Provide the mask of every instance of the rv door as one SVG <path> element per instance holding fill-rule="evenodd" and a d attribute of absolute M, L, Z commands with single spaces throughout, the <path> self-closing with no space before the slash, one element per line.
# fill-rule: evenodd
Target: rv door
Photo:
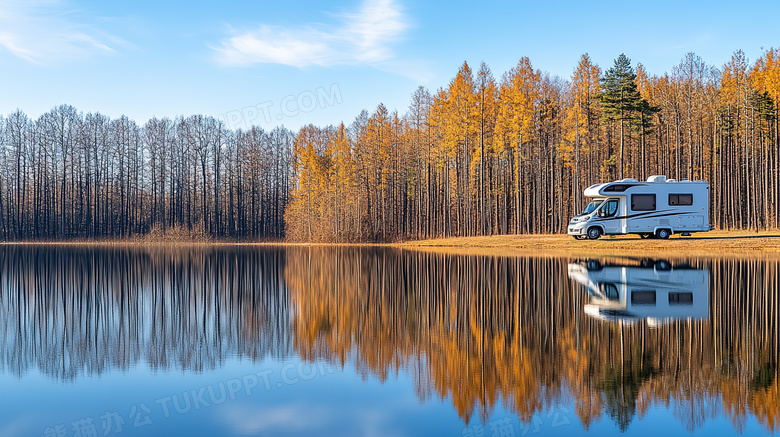
<path fill-rule="evenodd" d="M 604 233 L 607 234 L 617 234 L 622 233 L 622 224 L 623 220 L 617 217 L 620 217 L 619 208 L 620 203 L 619 199 L 608 199 L 601 207 L 598 213 L 599 218 L 603 219 Z"/>

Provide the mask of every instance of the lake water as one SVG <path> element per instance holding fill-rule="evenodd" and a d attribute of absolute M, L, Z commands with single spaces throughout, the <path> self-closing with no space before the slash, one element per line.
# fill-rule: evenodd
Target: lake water
<path fill-rule="evenodd" d="M 780 390 L 778 376 L 780 260 L 701 259 L 675 260 L 615 258 L 598 259 L 491 257 L 422 253 L 380 248 L 258 248 L 254 247 L 150 248 L 58 246 L 4 246 L 0 252 L 0 436 L 275 435 L 448 435 L 455 436 L 602 435 L 773 435 L 780 424 Z"/>

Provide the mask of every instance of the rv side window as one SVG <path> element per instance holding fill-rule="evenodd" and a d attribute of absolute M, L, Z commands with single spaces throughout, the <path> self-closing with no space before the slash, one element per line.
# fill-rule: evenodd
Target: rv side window
<path fill-rule="evenodd" d="M 603 283 L 599 285 L 602 292 L 607 299 L 611 301 L 619 301 L 619 292 L 617 286 L 611 283 Z"/>
<path fill-rule="evenodd" d="M 598 214 L 601 217 L 610 217 L 614 216 L 617 212 L 619 203 L 619 200 L 615 199 L 609 199 L 599 211 Z"/>
<path fill-rule="evenodd" d="M 670 292 L 668 296 L 668 300 L 670 305 L 693 305 L 693 292 Z"/>
<path fill-rule="evenodd" d="M 631 187 L 629 185 L 617 184 L 614 185 L 610 185 L 604 188 L 603 192 L 620 192 L 627 191 L 625 190 Z"/>
<path fill-rule="evenodd" d="M 631 296 L 631 300 L 632 304 L 637 305 L 656 305 L 656 291 L 633 291 Z"/>
<path fill-rule="evenodd" d="M 631 209 L 634 211 L 652 211 L 656 209 L 656 194 L 632 194 L 631 197 Z"/>
<path fill-rule="evenodd" d="M 688 206 L 693 204 L 693 194 L 669 194 L 669 206 Z"/>

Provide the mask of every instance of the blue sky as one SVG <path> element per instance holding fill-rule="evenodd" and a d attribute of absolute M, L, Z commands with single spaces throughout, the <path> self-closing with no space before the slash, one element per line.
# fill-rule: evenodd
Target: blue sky
<path fill-rule="evenodd" d="M 352 121 L 362 108 L 372 111 L 379 102 L 405 113 L 411 94 L 419 84 L 433 90 L 447 84 L 465 59 L 475 68 L 484 60 L 497 78 L 526 55 L 538 69 L 569 78 L 581 54 L 586 53 L 604 69 L 622 52 L 654 74 L 670 71 L 686 52 L 694 51 L 709 64 L 722 66 L 736 49 L 743 49 L 752 62 L 767 48 L 780 46 L 780 35 L 776 27 L 780 2 L 768 1 L 751 3 L 667 1 L 641 2 L 524 1 L 506 2 L 418 2 L 395 0 L 206 2 L 200 1 L 172 1 L 0 0 L 0 115 L 20 108 L 33 118 L 63 102 L 86 112 L 100 112 L 116 118 L 123 113 L 141 124 L 151 117 L 172 117 L 197 113 L 221 117 L 232 127 L 285 125 L 295 129 L 306 123 L 325 124 Z"/>

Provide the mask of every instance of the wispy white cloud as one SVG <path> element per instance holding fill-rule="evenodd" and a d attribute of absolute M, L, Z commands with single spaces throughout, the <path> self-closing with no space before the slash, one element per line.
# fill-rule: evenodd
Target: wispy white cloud
<path fill-rule="evenodd" d="M 264 408 L 245 405 L 233 405 L 223 409 L 222 419 L 235 431 L 241 435 L 254 435 L 277 432 L 281 429 L 292 429 L 299 432 L 306 431 L 310 433 L 318 429 L 324 428 L 329 421 L 330 412 L 325 409 L 310 405 L 295 404 Z"/>
<path fill-rule="evenodd" d="M 420 406 L 415 398 L 411 404 L 391 398 L 386 400 L 380 405 L 349 405 L 342 407 L 327 403 L 323 404 L 312 401 L 270 406 L 243 404 L 226 405 L 220 412 L 220 418 L 236 435 L 273 435 L 290 433 L 310 435 L 327 434 L 328 429 L 340 429 L 343 434 L 350 435 L 354 434 L 375 437 L 394 437 L 406 434 L 396 427 L 394 421 L 396 417 L 405 417 Z"/>
<path fill-rule="evenodd" d="M 41 64 L 82 58 L 95 54 L 113 53 L 114 49 L 108 45 L 120 41 L 92 25 L 86 17 L 63 0 L 0 0 L 0 50 L 32 62 Z"/>
<path fill-rule="evenodd" d="M 357 12 L 336 15 L 339 21 L 338 25 L 329 27 L 318 25 L 287 27 L 263 24 L 253 31 L 238 33 L 221 41 L 219 46 L 212 47 L 216 52 L 218 63 L 230 66 L 242 66 L 260 63 L 274 63 L 298 67 L 311 66 L 324 66 L 379 63 L 393 58 L 392 43 L 398 40 L 409 26 L 400 5 L 394 0 L 364 0 Z"/>

